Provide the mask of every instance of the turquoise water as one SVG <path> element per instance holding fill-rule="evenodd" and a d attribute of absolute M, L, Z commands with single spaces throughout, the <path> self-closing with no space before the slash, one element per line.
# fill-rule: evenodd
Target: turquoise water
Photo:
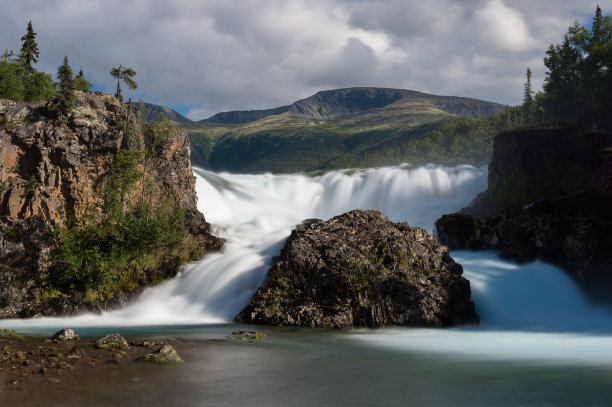
<path fill-rule="evenodd" d="M 1 388 L 0 405 L 69 406 L 429 406 L 612 406 L 612 316 L 610 310 L 590 303 L 564 272 L 540 261 L 521 265 L 499 259 L 494 253 L 452 252 L 452 256 L 464 266 L 482 322 L 478 327 L 433 330 L 400 328 L 338 331 L 242 326 L 230 322 L 264 280 L 266 270 L 293 226 L 305 218 L 327 218 L 354 208 L 378 208 L 395 221 L 402 221 L 431 230 L 435 218 L 463 207 L 486 186 L 486 168 L 463 166 L 451 168 L 429 166 L 415 169 L 396 167 L 345 174 L 336 171 L 321 177 L 218 174 L 197 170 L 199 207 L 215 227 L 215 232 L 228 240 L 224 254 L 211 255 L 185 269 L 177 278 L 146 291 L 137 301 L 118 311 L 67 318 L 0 321 L 0 327 L 13 328 L 24 334 L 50 335 L 62 327 L 72 327 L 83 337 L 98 337 L 116 331 L 127 337 L 142 337 L 171 341 L 186 361 L 182 366 L 148 366 L 136 363 L 125 368 L 108 365 L 56 383 L 43 384 L 34 389 Z M 264 331 L 268 336 L 256 343 L 229 338 L 235 329 Z"/>
<path fill-rule="evenodd" d="M 229 339 L 232 330 L 253 327 L 234 325 L 198 326 L 116 329 L 124 335 L 142 334 L 172 341 L 187 362 L 180 366 L 145 366 L 138 364 L 121 371 L 112 365 L 95 371 L 86 377 L 43 386 L 26 394 L 13 390 L 3 395 L 4 405 L 95 406 L 438 406 L 607 406 L 612 404 L 612 366 L 543 360 L 497 360 L 456 354 L 452 356 L 424 351 L 372 345 L 366 337 L 373 337 L 385 340 L 395 336 L 407 338 L 414 331 L 422 334 L 422 330 L 396 329 L 368 332 L 357 331 L 339 332 L 304 329 L 265 328 L 266 337 L 258 343 Z M 110 331 L 85 329 L 79 333 L 99 335 Z M 452 336 L 455 330 L 444 330 Z"/>

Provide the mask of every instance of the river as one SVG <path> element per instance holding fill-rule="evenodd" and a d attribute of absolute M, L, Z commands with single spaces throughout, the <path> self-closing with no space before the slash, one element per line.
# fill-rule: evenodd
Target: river
<path fill-rule="evenodd" d="M 486 188 L 486 167 L 463 166 L 390 167 L 363 171 L 337 171 L 313 178 L 301 175 L 245 175 L 218 173 L 195 169 L 200 210 L 214 226 L 214 232 L 228 240 L 223 254 L 213 254 L 187 267 L 179 276 L 147 291 L 124 309 L 97 315 L 84 315 L 70 318 L 0 321 L 0 327 L 14 328 L 20 333 L 49 335 L 59 328 L 72 327 L 82 336 L 119 332 L 127 336 L 143 336 L 171 339 L 187 362 L 182 366 L 152 369 L 139 366 L 119 372 L 97 373 L 74 382 L 57 384 L 28 395 L 31 405 L 44 401 L 44 405 L 85 405 L 284 406 L 527 405 L 612 405 L 612 315 L 609 310 L 591 303 L 561 270 L 541 262 L 518 264 L 502 260 L 493 253 L 452 252 L 452 256 L 463 265 L 481 321 L 481 326 L 449 329 L 418 329 L 402 328 L 338 331 L 244 326 L 230 322 L 265 279 L 266 270 L 293 226 L 310 217 L 326 219 L 352 209 L 379 209 L 394 221 L 402 221 L 431 230 L 433 223 L 441 214 L 453 212 L 468 204 L 475 195 Z M 235 329 L 258 329 L 268 335 L 258 343 L 227 339 Z"/>

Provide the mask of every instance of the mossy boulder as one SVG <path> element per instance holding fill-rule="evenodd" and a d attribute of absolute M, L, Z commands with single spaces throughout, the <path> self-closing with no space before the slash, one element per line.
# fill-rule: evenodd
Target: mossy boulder
<path fill-rule="evenodd" d="M 124 348 L 128 346 L 128 342 L 120 335 L 116 333 L 117 334 L 109 334 L 95 342 L 95 347 L 102 349 L 119 349 Z"/>
<path fill-rule="evenodd" d="M 163 364 L 181 363 L 184 361 L 172 346 L 168 344 L 164 344 L 161 348 L 154 352 L 146 355 L 139 359 L 139 361 L 150 362 L 154 363 Z"/>
<path fill-rule="evenodd" d="M 450 257 L 447 248 L 441 245 L 423 229 L 410 227 L 407 223 L 394 223 L 378 211 L 355 210 L 326 221 L 315 219 L 305 221 L 292 232 L 275 262 L 268 272 L 268 281 L 256 294 L 236 318 L 240 322 L 261 324 L 324 327 L 380 326 L 393 325 L 435 327 L 477 323 L 479 318 L 470 299 L 471 294 L 469 281 L 462 277 L 463 268 Z"/>

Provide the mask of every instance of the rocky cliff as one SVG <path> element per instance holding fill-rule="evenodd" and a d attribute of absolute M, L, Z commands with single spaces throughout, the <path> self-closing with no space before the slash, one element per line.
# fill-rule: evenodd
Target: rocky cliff
<path fill-rule="evenodd" d="M 333 327 L 402 325 L 434 327 L 477 323 L 479 319 L 471 299 L 470 284 L 462 275 L 462 267 L 454 262 L 446 249 L 424 230 L 410 227 L 407 223 L 394 223 L 379 212 L 355 210 L 327 221 L 313 219 L 305 221 L 292 232 L 275 262 L 268 272 L 268 282 L 261 288 L 237 317 L 239 321 L 258 324 Z"/>
<path fill-rule="evenodd" d="M 121 303 L 148 284 L 175 274 L 181 262 L 199 257 L 206 251 L 220 246 L 220 242 L 209 233 L 209 226 L 196 206 L 195 179 L 191 173 L 189 144 L 184 131 L 160 136 L 164 143 L 148 144 L 144 132 L 144 123 L 135 107 L 120 103 L 112 96 L 100 93 L 77 93 L 75 108 L 65 117 L 52 117 L 45 103 L 18 103 L 0 99 L 0 317 L 28 316 L 38 314 L 72 313 L 82 309 L 92 310 L 114 303 Z M 129 286 L 108 288 L 103 296 L 84 290 L 59 290 L 48 280 L 51 257 L 61 231 L 81 225 L 92 227 L 109 211 L 108 194 L 121 198 L 121 213 L 125 213 L 137 202 L 147 201 L 153 208 L 171 204 L 182 209 L 186 239 L 180 242 L 166 242 L 167 250 L 160 249 L 157 259 L 133 274 Z M 130 190 L 111 192 L 119 176 L 116 158 L 125 156 L 134 157 L 133 179 Z"/>
<path fill-rule="evenodd" d="M 494 154 L 489 167 L 489 185 L 487 190 L 479 195 L 469 207 L 462 209 L 461 213 L 444 216 L 436 222 L 436 230 L 439 240 L 452 249 L 500 250 L 505 257 L 520 260 L 543 259 L 559 265 L 591 289 L 607 291 L 612 284 L 612 216 L 612 136 L 604 132 L 586 132 L 571 128 L 535 128 L 502 132 L 495 137 Z"/>

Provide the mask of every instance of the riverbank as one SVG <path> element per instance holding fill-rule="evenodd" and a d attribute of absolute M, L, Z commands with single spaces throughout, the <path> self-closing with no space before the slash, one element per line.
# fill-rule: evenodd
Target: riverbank
<path fill-rule="evenodd" d="M 34 388 L 44 383 L 57 383 L 61 381 L 69 381 L 81 375 L 89 375 L 94 371 L 103 375 L 117 369 L 122 369 L 137 362 L 148 362 L 169 363 L 169 361 L 155 360 L 154 355 L 163 355 L 172 352 L 178 356 L 172 347 L 165 342 L 142 339 L 125 340 L 117 334 L 108 335 L 103 338 L 92 338 L 64 340 L 35 336 L 22 336 L 11 330 L 0 330 L 0 387 L 7 387 L 27 389 Z M 174 362 L 182 362 L 179 357 Z"/>

